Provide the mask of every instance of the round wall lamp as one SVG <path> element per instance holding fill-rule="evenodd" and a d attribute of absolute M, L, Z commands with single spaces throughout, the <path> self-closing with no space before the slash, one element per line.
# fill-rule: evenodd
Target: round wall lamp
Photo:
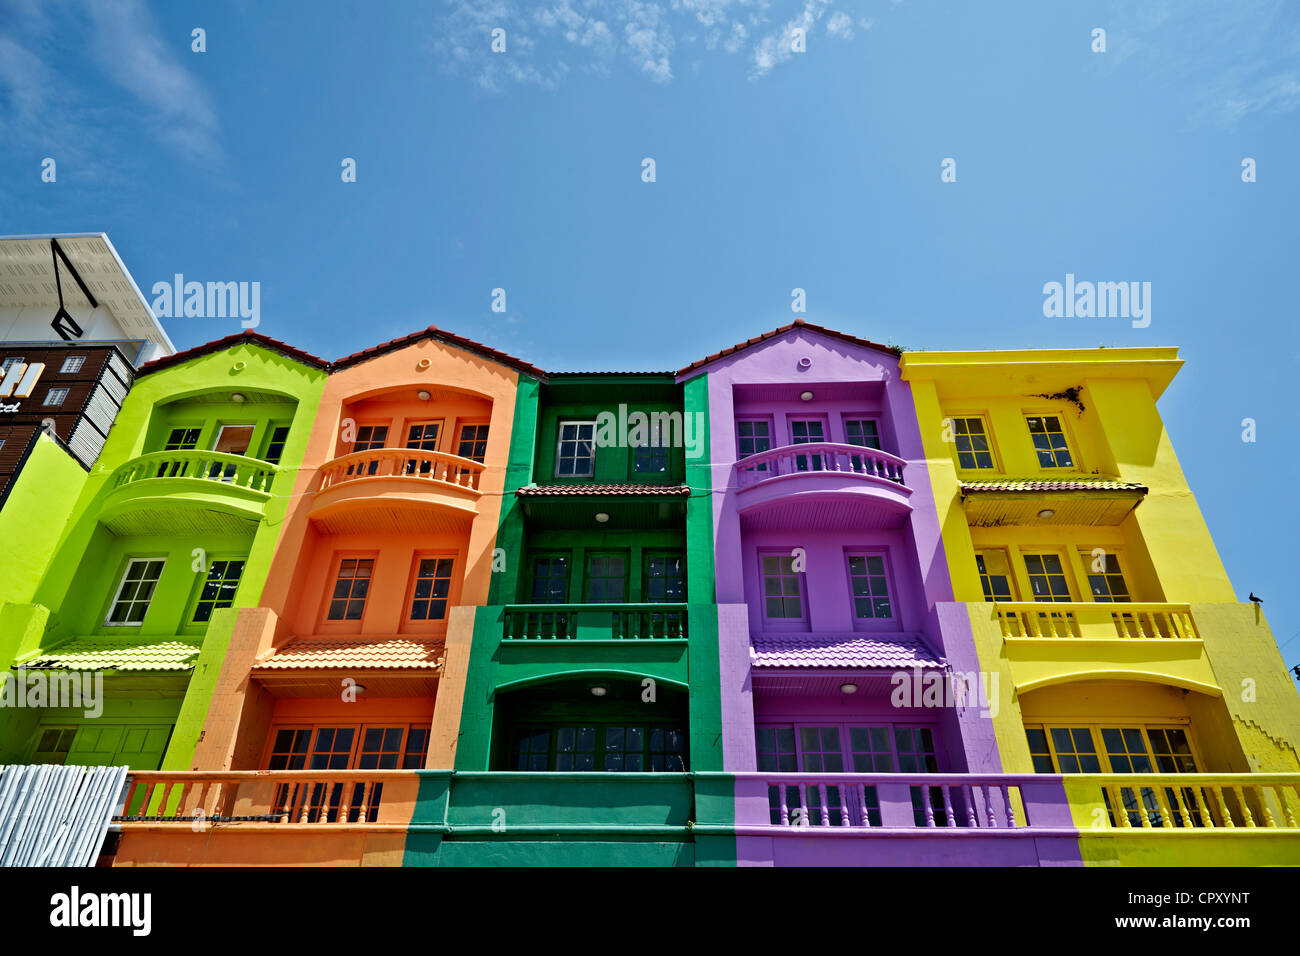
<path fill-rule="evenodd" d="M 802 357 L 797 362 L 797 368 L 801 371 L 806 371 L 812 366 L 812 360 L 808 357 Z"/>
<path fill-rule="evenodd" d="M 1054 509 L 1046 508 L 1038 511 L 1038 517 L 1045 519 L 1049 519 L 1053 517 L 1055 513 Z"/>
<path fill-rule="evenodd" d="M 242 404 L 247 401 L 247 397 L 244 393 L 236 392 L 231 394 L 231 401 L 237 404 Z"/>
<path fill-rule="evenodd" d="M 421 390 L 417 392 L 417 397 L 422 401 L 429 401 L 431 397 L 431 393 L 426 390 Z"/>
<path fill-rule="evenodd" d="M 590 689 L 591 694 L 596 697 L 604 697 L 607 693 L 607 688 L 603 685 L 593 685 Z"/>
<path fill-rule="evenodd" d="M 841 685 L 840 689 L 843 694 L 855 694 L 858 689 L 858 685 L 854 683 L 845 683 Z"/>
<path fill-rule="evenodd" d="M 607 523 L 610 519 L 610 514 L 603 512 L 599 512 L 594 515 L 595 521 L 599 523 Z"/>
<path fill-rule="evenodd" d="M 804 391 L 800 393 L 800 399 L 805 402 L 813 400 L 814 395 L 812 391 Z"/>

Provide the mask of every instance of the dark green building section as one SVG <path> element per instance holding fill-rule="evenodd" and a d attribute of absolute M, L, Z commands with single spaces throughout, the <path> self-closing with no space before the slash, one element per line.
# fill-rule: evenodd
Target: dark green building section
<path fill-rule="evenodd" d="M 504 569 L 494 573 L 489 606 L 477 608 L 454 772 L 426 773 L 407 845 L 407 865 L 735 865 L 735 840 L 694 831 L 703 804 L 711 823 L 726 828 L 734 816 L 734 790 L 728 777 L 695 778 L 695 772 L 721 770 L 721 716 L 708 441 L 707 384 L 703 376 L 679 386 L 670 375 L 574 374 L 520 382 L 497 548 L 505 551 Z M 650 436 L 656 415 L 667 446 L 638 449 L 622 439 Z"/>

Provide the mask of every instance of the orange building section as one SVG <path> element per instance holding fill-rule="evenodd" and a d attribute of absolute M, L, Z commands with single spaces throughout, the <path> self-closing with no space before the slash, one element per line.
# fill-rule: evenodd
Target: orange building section
<path fill-rule="evenodd" d="M 484 605 L 489 590 L 520 367 L 473 348 L 474 344 L 430 330 L 334 363 L 259 607 L 240 612 L 194 759 L 195 770 L 293 769 L 305 766 L 331 769 L 449 767 L 455 736 L 433 728 L 458 723 L 464 672 L 450 687 L 443 669 L 453 607 Z M 447 718 L 434 722 L 435 700 L 447 706 Z"/>

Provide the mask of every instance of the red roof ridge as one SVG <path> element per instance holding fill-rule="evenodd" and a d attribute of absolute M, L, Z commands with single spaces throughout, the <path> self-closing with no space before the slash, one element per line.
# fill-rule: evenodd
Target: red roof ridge
<path fill-rule="evenodd" d="M 432 325 L 402 337 L 393 339 L 342 357 L 332 363 L 331 369 L 343 368 L 427 338 L 436 339 L 479 354 L 492 360 L 515 368 L 541 380 L 546 380 L 546 372 L 532 364 L 486 345 Z"/>
<path fill-rule="evenodd" d="M 787 333 L 796 329 L 804 329 L 816 332 L 860 346 L 874 349 L 898 356 L 902 356 L 902 350 L 896 347 L 884 345 L 811 323 L 801 318 L 796 318 L 790 323 L 714 353 L 694 362 L 678 371 L 678 377 L 767 340 Z"/>
<path fill-rule="evenodd" d="M 242 344 L 255 344 L 272 351 L 278 352 L 296 361 L 322 369 L 328 369 L 330 362 L 258 332 L 248 329 L 239 332 L 147 362 L 137 372 L 137 377 L 177 365 L 197 357 Z"/>

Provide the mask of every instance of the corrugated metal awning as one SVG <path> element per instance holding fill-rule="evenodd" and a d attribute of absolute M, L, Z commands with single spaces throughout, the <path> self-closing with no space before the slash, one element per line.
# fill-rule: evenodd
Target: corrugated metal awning
<path fill-rule="evenodd" d="M 92 866 L 97 859 L 125 784 L 128 768 L 124 766 L 103 767 L 36 765 L 0 765 L 0 866 Z"/>

